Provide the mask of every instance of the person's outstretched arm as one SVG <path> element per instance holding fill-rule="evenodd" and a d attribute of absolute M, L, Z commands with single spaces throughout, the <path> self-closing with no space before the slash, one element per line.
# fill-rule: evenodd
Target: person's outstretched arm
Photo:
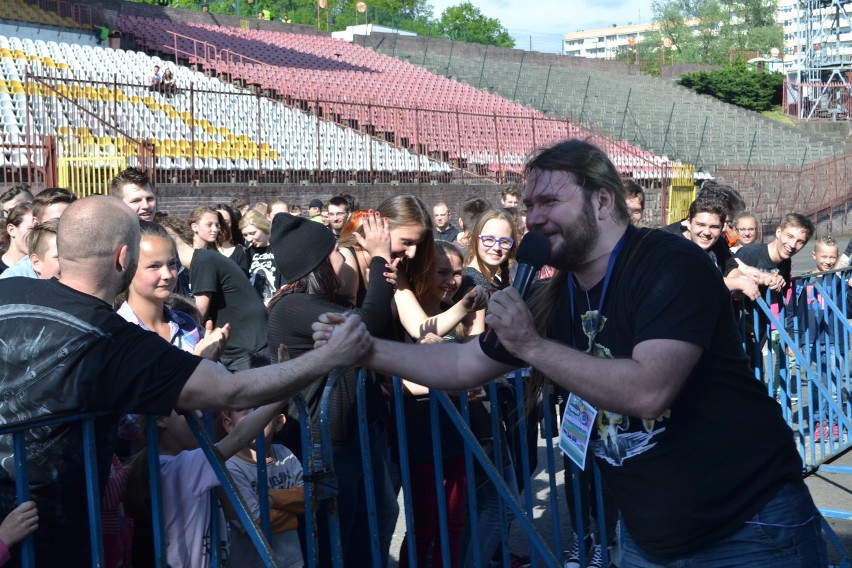
<path fill-rule="evenodd" d="M 430 388 L 445 390 L 462 390 L 478 386 L 511 370 L 513 366 L 501 363 L 485 355 L 477 340 L 464 343 L 445 343 L 426 345 L 416 345 L 393 341 L 373 339 L 372 347 L 361 360 L 361 366 L 391 375 L 396 375 Z M 320 321 L 314 323 L 314 339 L 317 350 L 327 347 L 332 334 L 342 320 L 341 314 L 327 313 L 320 317 Z"/>
<path fill-rule="evenodd" d="M 354 315 L 342 318 L 343 323 L 336 326 L 326 345 L 286 362 L 232 374 L 220 365 L 203 359 L 185 384 L 175 405 L 184 409 L 228 409 L 239 410 L 289 398 L 305 388 L 317 378 L 337 368 L 343 368 L 355 365 L 364 355 L 371 346 L 371 337 L 358 317 Z"/>

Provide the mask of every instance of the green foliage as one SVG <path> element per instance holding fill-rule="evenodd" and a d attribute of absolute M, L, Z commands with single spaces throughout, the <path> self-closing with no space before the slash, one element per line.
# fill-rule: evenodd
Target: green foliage
<path fill-rule="evenodd" d="M 324 30 L 327 16 L 332 30 L 341 30 L 356 23 L 362 24 L 366 21 L 373 24 L 410 31 L 422 36 L 432 36 L 514 48 L 514 41 L 498 19 L 487 17 L 468 1 L 446 9 L 440 19 L 432 19 L 432 6 L 425 0 L 366 0 L 367 14 L 357 13 L 355 7 L 359 0 L 328 0 L 328 17 L 322 9 L 319 19 Z M 291 24 L 317 25 L 317 0 L 255 0 L 251 4 L 246 0 L 132 0 L 138 2 L 194 10 L 199 10 L 202 4 L 206 4 L 209 12 L 216 14 L 239 15 L 244 18 L 254 18 L 258 10 L 266 9 L 271 12 L 273 20 L 288 19 Z"/>
<path fill-rule="evenodd" d="M 458 5 L 446 8 L 436 24 L 436 36 L 476 43 L 506 47 L 514 47 L 514 40 L 498 19 L 486 17 L 480 10 L 467 0 Z"/>
<path fill-rule="evenodd" d="M 763 0 L 653 0 L 652 5 L 653 19 L 660 27 L 661 36 L 672 39 L 676 62 L 721 65 L 728 61 L 731 50 L 746 50 L 767 52 L 773 47 L 781 47 L 783 43 L 783 28 L 774 20 L 776 3 Z"/>
<path fill-rule="evenodd" d="M 678 83 L 699 93 L 709 95 L 728 103 L 743 107 L 747 109 L 760 112 L 770 110 L 781 103 L 784 75 L 775 73 L 760 73 L 749 70 L 744 62 L 737 61 L 728 65 L 723 69 L 718 71 L 704 71 L 682 75 Z"/>
<path fill-rule="evenodd" d="M 332 30 L 341 30 L 356 23 L 362 24 L 366 21 L 372 24 L 414 32 L 419 35 L 438 37 L 505 47 L 514 47 L 514 40 L 498 19 L 487 17 L 469 1 L 447 8 L 437 20 L 431 18 L 432 6 L 425 0 L 366 0 L 367 14 L 356 13 L 357 0 L 328 0 L 328 16 L 323 9 L 320 15 L 320 27 L 324 29 L 328 18 Z M 248 19 L 254 18 L 259 10 L 270 10 L 273 20 L 287 19 L 294 24 L 317 25 L 317 0 L 255 0 L 250 4 L 248 0 L 132 0 L 137 2 L 195 10 L 206 4 L 209 12 L 216 14 L 238 15 Z"/>

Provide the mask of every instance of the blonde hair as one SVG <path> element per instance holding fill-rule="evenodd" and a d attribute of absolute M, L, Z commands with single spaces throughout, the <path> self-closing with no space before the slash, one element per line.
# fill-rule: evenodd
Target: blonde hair
<path fill-rule="evenodd" d="M 271 224 L 267 218 L 259 211 L 255 209 L 251 209 L 240 219 L 239 226 L 241 230 L 249 225 L 253 225 L 258 229 L 267 233 L 271 233 Z"/>
<path fill-rule="evenodd" d="M 200 206 L 194 209 L 187 218 L 187 225 L 193 232 L 192 225 L 195 223 L 199 223 L 204 214 L 211 214 L 216 218 L 216 222 L 219 223 L 220 219 L 218 212 L 211 207 L 206 205 L 204 206 Z M 214 243 L 205 243 L 204 249 L 205 248 L 217 251 L 215 241 Z"/>

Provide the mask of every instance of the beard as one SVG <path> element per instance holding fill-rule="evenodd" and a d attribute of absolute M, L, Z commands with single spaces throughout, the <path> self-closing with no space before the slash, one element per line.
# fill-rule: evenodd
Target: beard
<path fill-rule="evenodd" d="M 584 263 L 591 251 L 597 243 L 599 238 L 599 231 L 595 222 L 595 213 L 590 199 L 586 199 L 582 210 L 576 218 L 565 225 L 562 232 L 563 242 L 551 252 L 551 264 L 558 269 L 565 271 L 574 271 Z"/>

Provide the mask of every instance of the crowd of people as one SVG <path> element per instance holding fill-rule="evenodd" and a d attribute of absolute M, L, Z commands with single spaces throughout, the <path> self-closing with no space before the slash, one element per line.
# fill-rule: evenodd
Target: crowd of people
<path fill-rule="evenodd" d="M 778 306 L 815 292 L 791 286 L 791 258 L 816 234 L 813 224 L 801 214 L 786 214 L 769 243 L 758 238 L 758 221 L 732 187 L 705 182 L 684 220 L 660 230 L 642 227 L 645 195 L 638 183 L 622 179 L 607 157 L 591 144 L 569 139 L 540 151 L 528 162 L 526 186 L 503 190 L 499 205 L 477 196 L 464 202 L 456 218 L 443 200 L 429 207 L 413 195 L 398 195 L 363 208 L 350 194 L 311 200 L 305 213 L 283 200 L 252 204 L 243 199 L 200 205 L 185 219 L 159 210 L 155 191 L 145 173 L 130 167 L 110 182 L 110 195 L 77 200 L 69 190 L 12 188 L 0 196 L 5 218 L 0 287 L 0 328 L 4 398 L 0 414 L 5 423 L 70 412 L 106 413 L 97 423 L 106 566 L 149 566 L 154 560 L 146 443 L 159 446 L 168 565 L 207 567 L 215 547 L 232 567 L 261 565 L 243 524 L 230 513 L 215 519 L 209 498 L 220 484 L 189 429 L 198 409 L 217 409 L 218 450 L 257 524 L 262 501 L 269 500 L 273 553 L 281 567 L 305 564 L 303 469 L 302 427 L 319 439 L 321 401 L 332 369 L 344 369 L 331 393 L 329 424 L 337 492 L 335 504 L 320 503 L 316 538 L 322 566 L 331 564 L 330 507 L 337 513 L 344 565 L 387 564 L 399 512 L 400 468 L 411 472 L 416 564 L 467 566 L 510 558 L 515 567 L 527 563 L 522 551 L 500 550 L 504 503 L 481 469 L 466 471 L 461 436 L 445 418 L 431 422 L 429 389 L 447 390 L 455 404 L 468 406 L 471 428 L 488 454 L 501 453 L 503 478 L 516 500 L 524 489 L 519 420 L 534 437 L 541 405 L 517 406 L 516 383 L 500 378 L 497 401 L 487 398 L 482 385 L 521 367 L 527 399 L 537 401 L 547 378 L 555 387 L 561 412 L 591 407 L 591 421 L 574 437 L 585 458 L 574 464 L 565 457 L 566 487 L 581 486 L 580 504 L 567 489 L 573 527 L 586 526 L 587 540 L 573 534 L 565 568 L 600 568 L 603 542 L 613 542 L 620 517 L 622 566 L 663 566 L 686 558 L 705 566 L 822 566 L 825 558 L 819 515 L 800 476 L 801 463 L 777 404 L 754 377 L 763 344 L 778 345 L 755 301 L 769 292 Z M 28 434 L 32 502 L 16 503 L 13 447 L 0 436 L 0 542 L 10 547 L 35 530 L 38 565 L 90 565 L 79 426 L 48 426 Z M 528 230 L 544 234 L 551 249 L 526 302 L 513 287 L 519 243 Z M 397 453 L 392 376 L 402 377 L 408 464 Z M 366 479 L 358 427 L 358 380 L 365 381 L 371 479 Z M 817 272 L 834 269 L 840 253 L 834 238 L 821 236 L 814 254 Z M 448 540 L 439 535 L 435 461 L 442 465 Z M 598 528 L 592 459 L 603 476 L 604 536 Z M 378 549 L 371 543 L 366 484 L 371 482 L 377 506 Z M 477 518 L 470 522 L 468 480 L 475 477 Z M 267 462 L 268 487 L 258 489 L 257 461 Z M 289 401 L 299 392 L 309 409 L 303 417 Z M 738 317 L 754 330 L 742 347 Z M 211 542 L 210 524 L 221 524 L 222 542 Z M 407 537 L 398 558 L 408 566 L 410 541 Z M 263 434 L 266 456 L 258 456 L 254 439 Z M 433 430 L 440 431 L 440 453 L 433 445 Z M 823 416 L 819 434 L 832 435 Z"/>

